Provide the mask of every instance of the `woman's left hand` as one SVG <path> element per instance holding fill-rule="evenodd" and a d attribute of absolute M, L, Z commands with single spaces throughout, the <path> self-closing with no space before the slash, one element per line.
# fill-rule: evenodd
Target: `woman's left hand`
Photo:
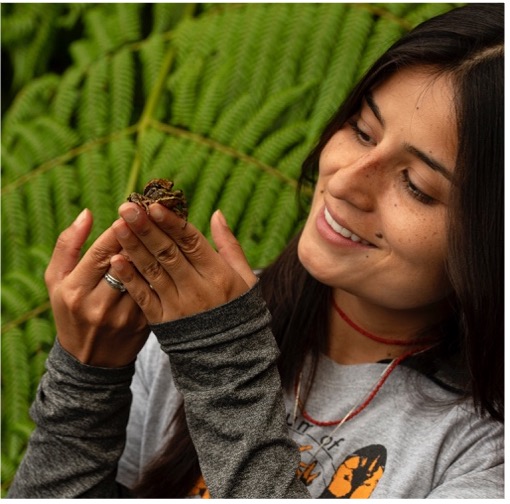
<path fill-rule="evenodd" d="M 211 231 L 217 252 L 207 240 L 191 223 L 187 223 L 170 210 L 156 203 L 149 206 L 150 217 L 135 203 L 125 203 L 118 210 L 122 218 L 112 226 L 119 242 L 130 260 L 120 254 L 111 257 L 111 266 L 116 277 L 123 283 L 130 295 L 142 310 L 150 323 L 155 324 L 174 320 L 214 308 L 238 297 L 247 291 L 257 282 L 239 244 L 228 227 L 222 213 L 218 211 L 211 218 Z"/>

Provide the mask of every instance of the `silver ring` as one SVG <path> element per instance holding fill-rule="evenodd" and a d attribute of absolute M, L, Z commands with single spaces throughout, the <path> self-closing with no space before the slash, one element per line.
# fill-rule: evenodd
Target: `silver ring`
<path fill-rule="evenodd" d="M 126 289 L 123 283 L 108 273 L 104 274 L 104 278 L 110 287 L 120 291 L 120 292 L 124 292 L 127 290 Z"/>

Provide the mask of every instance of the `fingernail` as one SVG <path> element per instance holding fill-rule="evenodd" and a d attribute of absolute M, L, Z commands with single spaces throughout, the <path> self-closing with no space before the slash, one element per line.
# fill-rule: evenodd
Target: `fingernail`
<path fill-rule="evenodd" d="M 222 225 L 228 228 L 229 227 L 227 223 L 226 219 L 224 215 L 219 208 L 216 212 L 219 220 Z"/>
<path fill-rule="evenodd" d="M 87 209 L 85 209 L 80 212 L 80 213 L 76 218 L 74 222 L 79 225 L 80 224 L 84 221 L 85 218 L 87 213 Z"/>
<path fill-rule="evenodd" d="M 160 205 L 151 205 L 150 209 L 150 215 L 154 221 L 160 222 L 163 221 L 164 217 L 164 213 Z"/>
<path fill-rule="evenodd" d="M 119 259 L 115 256 L 113 256 L 110 261 L 110 264 L 113 270 L 119 273 L 122 273 L 123 267 L 123 266 L 122 262 L 119 262 Z"/>
<path fill-rule="evenodd" d="M 125 211 L 123 216 L 124 220 L 131 223 L 135 221 L 138 218 L 139 212 L 138 208 L 135 207 L 131 207 Z"/>

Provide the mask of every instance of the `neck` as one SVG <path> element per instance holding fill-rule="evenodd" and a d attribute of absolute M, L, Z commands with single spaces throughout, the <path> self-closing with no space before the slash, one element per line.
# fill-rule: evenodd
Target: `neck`
<path fill-rule="evenodd" d="M 409 310 L 398 310 L 379 306 L 341 291 L 335 290 L 332 294 L 337 310 L 332 302 L 330 309 L 330 322 L 328 356 L 339 363 L 348 364 L 375 362 L 386 359 L 393 359 L 411 351 L 425 347 L 437 340 L 437 335 L 432 328 L 447 315 L 446 304 Z"/>

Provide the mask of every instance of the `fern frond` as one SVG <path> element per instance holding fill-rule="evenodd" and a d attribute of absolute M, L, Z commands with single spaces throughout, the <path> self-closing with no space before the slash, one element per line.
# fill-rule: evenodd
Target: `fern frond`
<path fill-rule="evenodd" d="M 384 19 L 380 19 L 376 24 L 373 32 L 367 42 L 367 47 L 364 53 L 357 72 L 357 78 L 360 79 L 369 68 L 376 60 L 390 45 L 401 37 L 404 33 L 403 27 L 399 24 L 391 20 Z"/>
<path fill-rule="evenodd" d="M 142 22 L 141 11 L 143 8 L 143 4 L 137 3 L 115 3 L 115 10 L 112 14 L 112 23 L 117 34 L 119 34 L 118 39 L 120 43 L 136 41 L 140 39 L 142 32 Z"/>
<path fill-rule="evenodd" d="M 28 266 L 28 260 L 26 248 L 28 241 L 28 231 L 29 223 L 26 217 L 26 207 L 24 198 L 21 191 L 13 191 L 1 197 L 1 205 L 2 209 L 1 218 L 2 223 L 1 234 L 2 238 L 1 242 L 2 252 L 2 271 L 9 271 L 10 269 L 25 268 Z"/>
<path fill-rule="evenodd" d="M 33 179 L 32 183 L 24 188 L 26 200 L 27 212 L 30 224 L 29 230 L 31 242 L 49 246 L 54 244 L 56 238 L 55 233 L 51 193 L 50 178 L 47 174 L 42 174 Z"/>
<path fill-rule="evenodd" d="M 316 138 L 326 122 L 346 96 L 354 81 L 361 55 L 374 21 L 369 12 L 357 9 L 351 9 L 346 11 L 332 58 L 328 65 L 328 71 L 323 82 L 320 87 L 319 95 L 312 113 L 310 128 L 310 137 Z"/>
<path fill-rule="evenodd" d="M 25 9 L 21 10 L 15 6 L 10 6 L 2 5 L 2 25 L 1 38 L 2 46 L 15 45 L 18 43 L 23 42 L 34 32 L 37 26 L 37 17 L 28 15 Z M 6 11 L 10 8 L 10 12 Z"/>
<path fill-rule="evenodd" d="M 412 9 L 409 13 L 405 18 L 408 23 L 413 27 L 429 18 L 433 17 L 448 11 L 454 6 L 454 4 L 436 3 L 425 3 L 421 4 L 416 4 L 416 7 Z"/>
<path fill-rule="evenodd" d="M 109 112 L 107 87 L 108 77 L 108 64 L 107 60 L 103 58 L 91 65 L 88 76 L 85 82 L 83 92 L 83 98 L 79 106 L 78 126 L 81 137 L 87 140 L 97 138 L 105 135 L 108 131 L 108 116 Z"/>
<path fill-rule="evenodd" d="M 139 142 L 138 146 L 141 163 L 140 179 L 140 191 L 143 187 L 147 178 L 146 173 L 150 171 L 153 159 L 163 144 L 166 136 L 161 131 L 151 128 L 144 132 L 143 136 L 139 137 Z"/>
<path fill-rule="evenodd" d="M 135 85 L 135 64 L 132 52 L 124 48 L 116 54 L 112 59 L 110 66 L 111 74 L 109 78 L 111 85 L 111 92 L 110 125 L 109 130 L 114 131 L 122 129 L 130 124 L 134 107 Z"/>
<path fill-rule="evenodd" d="M 99 149 L 95 149 L 84 153 L 77 160 L 78 171 L 80 186 L 82 190 L 81 201 L 82 206 L 90 209 L 94 216 L 94 226 L 85 246 L 89 246 L 99 235 L 103 231 L 115 220 L 117 202 L 113 202 L 110 187 L 110 181 L 108 172 L 103 167 L 107 166 L 105 157 Z"/>
<path fill-rule="evenodd" d="M 197 58 L 190 61 L 190 63 L 183 67 L 171 77 L 168 81 L 167 87 L 171 94 L 172 100 L 172 116 L 175 123 L 184 126 L 190 126 L 194 114 L 196 97 L 198 90 L 198 84 L 205 62 L 202 58 Z"/>
<path fill-rule="evenodd" d="M 146 41 L 139 52 L 139 58 L 141 63 L 142 79 L 144 96 L 147 97 L 157 81 L 166 50 L 166 45 L 163 39 L 158 36 L 153 36 Z"/>
<path fill-rule="evenodd" d="M 51 348 L 54 342 L 55 337 L 55 333 L 53 325 L 49 320 L 39 317 L 35 317 L 26 322 L 24 336 L 28 354 L 30 357 L 31 368 L 33 364 L 33 359 L 40 355 L 45 357 L 47 353 Z M 37 374 L 39 374 L 38 378 L 41 378 L 41 368 L 39 363 L 38 365 Z M 35 382 L 32 378 L 31 383 L 32 390 Z M 41 363 L 44 364 L 44 359 Z"/>
<path fill-rule="evenodd" d="M 99 49 L 96 44 L 89 40 L 85 39 L 81 39 L 73 42 L 70 46 L 69 51 L 72 57 L 74 63 L 78 69 L 85 69 L 100 57 Z"/>
<path fill-rule="evenodd" d="M 252 68 L 247 77 L 247 90 L 248 92 L 265 99 L 267 95 L 267 90 L 274 68 L 272 64 L 275 54 L 275 49 L 280 46 L 282 34 L 285 33 L 285 29 L 287 22 L 288 13 L 290 8 L 289 4 L 271 4 L 267 8 L 266 14 L 267 18 L 258 28 L 258 43 L 250 57 L 251 67 Z"/>
<path fill-rule="evenodd" d="M 153 5 L 152 22 L 152 29 L 151 34 L 162 33 L 166 32 L 174 28 L 187 12 L 187 8 L 185 4 L 179 3 L 157 3 Z"/>
<path fill-rule="evenodd" d="M 303 3 L 301 4 L 291 4 L 287 16 L 287 22 L 283 36 L 274 71 L 268 84 L 268 96 L 272 95 L 290 87 L 296 82 L 302 56 L 306 49 L 308 42 L 307 38 L 317 9 L 316 5 Z"/>
<path fill-rule="evenodd" d="M 176 164 L 176 169 L 175 182 L 177 186 L 183 189 L 188 196 L 190 201 L 195 201 L 195 196 L 194 191 L 197 181 L 200 177 L 204 164 L 211 155 L 211 150 L 208 146 L 198 145 L 192 141 L 183 140 L 184 144 L 183 153 L 181 158 L 174 161 Z"/>
<path fill-rule="evenodd" d="M 89 10 L 84 17 L 85 29 L 90 41 L 97 47 L 97 51 L 100 55 L 111 51 L 117 46 L 118 42 L 117 36 L 119 31 L 111 29 L 110 16 L 106 13 L 105 5 L 100 5 Z"/>
<path fill-rule="evenodd" d="M 276 205 L 272 210 L 268 221 L 265 228 L 264 238 L 260 244 L 259 248 L 260 250 L 255 267 L 264 267 L 274 260 L 293 235 L 299 211 L 296 199 L 295 193 L 290 187 L 284 187 L 281 191 Z"/>
<path fill-rule="evenodd" d="M 250 152 L 261 139 L 266 131 L 270 130 L 274 125 L 278 123 L 287 108 L 294 104 L 309 90 L 314 83 L 305 83 L 282 91 L 269 98 L 259 111 L 231 141 L 234 148 L 238 148 L 244 152 Z"/>
<path fill-rule="evenodd" d="M 35 244 L 29 247 L 27 256 L 30 265 L 30 269 L 33 275 L 43 278 L 44 277 L 44 273 L 47 267 L 52 254 L 53 247 L 51 246 L 39 244 Z M 64 225 L 64 226 L 57 228 L 59 230 L 63 230 L 68 224 Z"/>
<path fill-rule="evenodd" d="M 46 159 L 56 157 L 70 150 L 77 145 L 79 141 L 79 137 L 74 130 L 70 128 L 66 125 L 58 122 L 49 116 L 43 116 L 36 118 L 33 122 L 34 128 L 38 131 L 45 145 L 48 146 L 47 150 Z"/>
<path fill-rule="evenodd" d="M 30 375 L 28 355 L 28 351 L 23 332 L 18 327 L 2 334 L 1 342 L 2 384 L 2 417 L 11 426 L 18 422 L 28 419 L 28 410 L 30 398 Z"/>
<path fill-rule="evenodd" d="M 5 322 L 12 320 L 31 310 L 32 305 L 28 299 L 18 290 L 16 286 L 12 286 L 2 281 L 2 286 L 0 294 L 2 303 L 2 313 L 4 321 Z"/>
<path fill-rule="evenodd" d="M 149 180 L 153 178 L 167 178 L 175 181 L 178 174 L 186 170 L 186 166 L 181 167 L 180 163 L 184 156 L 185 151 L 189 147 L 188 142 L 181 139 L 175 138 L 170 136 L 164 139 L 164 143 L 154 157 L 153 162 L 148 166 L 146 171 L 143 176 L 144 180 Z"/>
<path fill-rule="evenodd" d="M 247 204 L 263 174 L 256 166 L 245 163 L 238 163 L 235 167 L 222 190 L 218 206 L 223 212 L 232 229 L 236 229 L 238 222 L 242 219 Z M 254 157 L 270 165 L 275 164 L 289 151 L 297 144 L 301 143 L 305 138 L 307 130 L 307 123 L 303 121 L 277 131 L 267 138 L 257 149 L 254 153 Z"/>
<path fill-rule="evenodd" d="M 6 273 L 3 280 L 13 287 L 29 302 L 31 306 L 35 306 L 45 301 L 48 297 L 46 287 L 42 276 L 37 277 L 33 275 L 31 271 L 21 270 L 13 270 Z"/>
<path fill-rule="evenodd" d="M 112 200 L 117 207 L 121 202 L 125 200 L 128 195 L 128 183 L 132 162 L 136 148 L 132 137 L 123 136 L 108 144 L 108 165 L 110 168 L 109 173 L 111 180 L 110 184 Z"/>
<path fill-rule="evenodd" d="M 254 244 L 246 250 L 250 263 L 254 267 L 263 266 L 259 259 L 259 248 L 257 244 L 263 240 L 265 235 L 265 225 L 270 215 L 277 203 L 279 194 L 288 186 L 281 183 L 281 181 L 268 175 L 264 175 L 258 182 L 250 200 L 248 201 L 245 213 L 237 229 L 237 237 L 242 244 L 247 243 Z M 290 176 L 295 175 L 300 169 L 301 164 L 310 149 L 305 143 L 297 147 L 280 160 L 279 169 Z"/>
<path fill-rule="evenodd" d="M 56 90 L 59 83 L 59 77 L 52 74 L 48 74 L 37 79 L 29 83 L 23 90 L 19 92 L 10 108 L 5 114 L 3 120 L 2 137 L 5 144 L 9 149 L 12 139 L 11 129 L 15 126 L 45 114 L 48 106 Z"/>
<path fill-rule="evenodd" d="M 207 86 L 196 99 L 196 103 L 193 104 L 193 116 L 191 122 L 191 129 L 204 135 L 209 133 L 213 127 L 225 104 L 225 99 L 224 90 L 228 83 L 229 78 L 234 69 L 233 61 L 231 61 L 215 71 L 209 80 Z M 192 102 L 193 98 L 188 101 Z"/>
<path fill-rule="evenodd" d="M 260 102 L 257 96 L 248 93 L 241 96 L 227 107 L 225 109 L 218 119 L 216 124 L 210 134 L 211 138 L 223 143 L 228 143 L 246 122 L 246 118 L 251 118 L 257 111 Z"/>
<path fill-rule="evenodd" d="M 2 165 L 2 171 L 4 182 L 4 184 L 9 183 L 30 172 L 33 167 L 33 160 L 29 157 L 25 151 L 18 149 L 12 151 L 6 148 L 2 143 L 1 155 Z"/>
<path fill-rule="evenodd" d="M 49 173 L 51 190 L 51 199 L 53 203 L 55 224 L 54 225 L 55 229 L 63 230 L 69 226 L 80 211 L 78 204 L 80 193 L 80 188 L 76 173 L 73 167 L 66 165 L 58 165 Z"/>
<path fill-rule="evenodd" d="M 60 81 L 53 101 L 51 105 L 52 111 L 52 116 L 59 122 L 66 125 L 70 123 L 73 115 L 76 111 L 80 96 L 80 88 L 84 73 L 80 68 L 73 67 L 65 72 Z"/>
<path fill-rule="evenodd" d="M 189 218 L 198 229 L 204 233 L 206 232 L 213 209 L 216 207 L 216 202 L 224 183 L 234 166 L 234 160 L 230 157 L 220 152 L 214 152 L 210 157 L 207 163 L 202 170 L 193 197 L 193 204 L 190 209 Z"/>

